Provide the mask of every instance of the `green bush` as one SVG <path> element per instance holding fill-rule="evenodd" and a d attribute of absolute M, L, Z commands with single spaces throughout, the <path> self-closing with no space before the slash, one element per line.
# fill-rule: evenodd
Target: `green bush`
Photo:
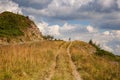
<path fill-rule="evenodd" d="M 96 48 L 96 54 L 95 52 L 96 55 L 105 57 L 111 60 L 113 60 L 117 61 L 117 60 L 116 56 L 112 53 L 103 49 L 101 49 L 100 45 L 97 45 L 94 43 L 93 42 L 91 39 L 89 42 L 89 44 Z"/>

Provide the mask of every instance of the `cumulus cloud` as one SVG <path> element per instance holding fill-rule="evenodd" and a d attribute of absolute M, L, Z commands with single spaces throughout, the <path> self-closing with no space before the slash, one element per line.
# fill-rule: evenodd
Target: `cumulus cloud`
<path fill-rule="evenodd" d="M 52 21 L 52 20 L 56 21 L 61 20 L 65 21 L 72 20 L 88 20 L 94 25 L 90 25 L 93 26 L 98 27 L 102 29 L 108 29 L 115 30 L 120 29 L 120 23 L 119 25 L 120 19 L 120 0 L 49 0 L 51 1 L 47 0 L 41 1 L 36 0 L 34 1 L 35 0 L 30 1 L 24 0 L 25 1 L 16 0 L 12 0 L 19 3 L 21 2 L 21 4 L 26 3 L 30 5 L 28 6 L 23 6 L 23 10 L 24 12 L 29 14 L 41 16 L 39 17 L 44 18 L 51 19 L 48 21 Z M 37 5 L 35 4 L 38 4 L 39 9 L 35 7 L 33 7 Z M 42 5 L 43 3 L 45 6 L 45 7 Z M 32 3 L 32 7 L 30 6 Z M 42 8 L 39 7 L 42 6 Z"/>
<path fill-rule="evenodd" d="M 117 0 L 118 7 L 120 8 L 120 0 Z"/>
<path fill-rule="evenodd" d="M 0 13 L 6 11 L 15 12 L 13 13 L 18 13 L 18 11 L 21 15 L 22 13 L 22 11 L 20 7 L 19 9 L 19 5 L 16 3 L 9 0 L 1 0 L 0 3 Z"/>
<path fill-rule="evenodd" d="M 103 0 L 105 1 L 101 0 L 98 0 L 99 4 L 105 8 L 106 10 L 106 8 L 110 8 L 114 6 L 115 6 L 116 3 L 115 0 Z"/>
<path fill-rule="evenodd" d="M 115 52 L 119 54 L 118 55 L 120 54 L 120 45 L 116 45 Z"/>
<path fill-rule="evenodd" d="M 113 36 L 116 40 L 120 40 L 120 30 L 113 30 L 111 31 Z"/>
<path fill-rule="evenodd" d="M 65 24 L 61 26 L 59 25 L 55 25 L 49 26 L 49 24 L 43 21 L 44 22 L 38 23 L 37 24 L 37 25 L 40 30 L 44 35 L 48 35 L 49 34 L 55 36 L 59 38 L 63 38 L 62 39 L 66 37 L 67 38 L 72 37 L 70 38 L 76 39 L 74 38 L 79 38 L 77 37 L 81 35 L 79 34 L 89 33 L 86 28 L 88 26 L 80 25 L 76 25 L 65 23 Z"/>
<path fill-rule="evenodd" d="M 58 25 L 49 26 L 48 23 L 44 22 L 40 23 L 37 23 L 37 25 L 40 30 L 43 34 L 44 35 L 48 35 L 59 36 L 60 34 L 59 30 L 60 26 Z"/>
<path fill-rule="evenodd" d="M 104 33 L 103 31 L 103 34 L 108 36 L 109 34 L 110 36 L 110 32 L 109 31 L 105 31 Z"/>
<path fill-rule="evenodd" d="M 96 31 L 98 30 L 93 27 L 89 25 L 85 28 L 89 31 L 88 32 L 92 33 L 93 32 L 98 32 Z"/>
<path fill-rule="evenodd" d="M 56 38 L 60 38 L 66 40 L 67 40 L 71 37 L 72 40 L 81 40 L 86 41 L 88 42 L 91 38 L 96 44 L 100 44 L 102 48 L 111 52 L 114 52 L 116 54 L 120 54 L 118 50 L 119 49 L 120 41 L 120 35 L 119 37 L 120 31 L 118 30 L 112 30 L 100 32 L 102 31 L 98 30 L 95 33 L 94 30 L 96 30 L 93 26 L 87 25 L 88 26 L 80 25 L 75 25 L 67 23 L 65 23 L 65 24 L 61 26 L 57 25 L 53 25 L 51 26 L 47 23 L 43 21 L 44 22 L 40 23 L 37 24 L 40 30 L 44 35 L 48 35 L 48 34 L 52 35 Z"/>

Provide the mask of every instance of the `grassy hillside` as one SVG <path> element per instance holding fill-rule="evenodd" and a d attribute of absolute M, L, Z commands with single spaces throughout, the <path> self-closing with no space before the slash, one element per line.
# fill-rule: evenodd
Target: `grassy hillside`
<path fill-rule="evenodd" d="M 54 62 L 54 58 L 56 54 L 57 51 L 63 42 L 62 41 L 58 42 L 50 41 L 43 41 L 41 42 L 32 43 L 28 44 L 18 45 L 4 46 L 0 47 L 0 80 L 43 80 L 49 75 L 48 72 L 50 71 L 50 67 L 53 62 Z"/>
<path fill-rule="evenodd" d="M 16 43 L 30 41 L 40 40 L 42 39 L 42 35 L 38 28 L 37 27 L 34 23 L 34 22 L 30 20 L 28 16 L 24 16 L 24 15 L 17 14 L 10 12 L 4 12 L 0 14 L 0 44 Z"/>
<path fill-rule="evenodd" d="M 98 50 L 100 51 L 96 50 L 94 53 L 94 49 L 96 49 L 96 47 L 95 47 L 82 42 L 76 41 L 77 42 L 73 42 L 73 46 L 71 47 L 71 51 L 72 59 L 74 62 L 80 75 L 82 76 L 83 80 L 120 80 L 120 57 L 118 56 L 112 55 L 114 54 L 107 52 L 109 51 L 101 50 L 102 51 Z M 92 49 L 93 51 L 91 54 Z M 89 47 L 91 46 L 91 48 Z"/>
<path fill-rule="evenodd" d="M 22 29 L 26 29 L 26 28 L 30 27 L 30 26 L 32 22 L 33 21 L 31 21 L 24 16 L 17 14 L 15 14 L 11 12 L 4 12 L 0 14 L 0 37 L 8 37 L 15 36 L 19 36 L 24 34 L 22 31 Z"/>
<path fill-rule="evenodd" d="M 58 41 L 39 41 L 41 42 L 28 43 L 24 44 L 12 45 L 4 46 L 0 46 L 0 80 L 76 80 L 74 75 L 73 73 L 73 69 L 70 62 L 70 58 L 67 51 L 68 47 L 70 44 L 70 42 Z M 116 56 L 117 60 L 115 59 L 110 59 L 109 56 L 105 55 L 105 58 L 104 56 L 96 55 L 96 48 L 87 43 L 78 41 L 74 41 L 70 47 L 70 51 L 71 57 L 72 60 L 75 65 L 76 69 L 83 80 L 120 80 L 120 57 Z"/>

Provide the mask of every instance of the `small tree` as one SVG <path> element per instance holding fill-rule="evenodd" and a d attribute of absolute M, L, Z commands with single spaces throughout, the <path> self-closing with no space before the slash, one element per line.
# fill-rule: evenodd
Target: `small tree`
<path fill-rule="evenodd" d="M 94 44 L 92 40 L 90 40 L 89 43 L 91 45 L 95 48 L 96 48 L 96 55 L 103 56 L 105 57 L 106 56 L 111 59 L 115 59 L 115 55 L 110 52 L 105 50 L 100 47 L 100 45 L 96 45 L 95 42 Z"/>
<path fill-rule="evenodd" d="M 42 37 L 46 40 L 53 40 L 54 38 L 54 37 L 50 35 L 47 35 Z"/>
<path fill-rule="evenodd" d="M 93 45 L 91 44 L 93 44 L 92 38 L 89 42 L 89 44 Z"/>
<path fill-rule="evenodd" d="M 100 45 L 93 42 L 92 39 L 89 41 L 89 44 L 96 48 L 97 50 L 101 50 Z"/>

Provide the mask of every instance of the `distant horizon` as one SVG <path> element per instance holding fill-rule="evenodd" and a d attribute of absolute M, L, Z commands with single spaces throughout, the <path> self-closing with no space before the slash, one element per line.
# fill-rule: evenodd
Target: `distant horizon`
<path fill-rule="evenodd" d="M 102 48 L 111 52 L 115 53 L 116 55 L 120 55 L 120 13 L 120 0 L 22 0 L 24 1 L 18 0 L 1 0 L 0 3 L 0 13 L 5 12 L 3 11 L 8 11 L 16 13 L 19 12 L 20 14 L 27 15 L 34 21 L 40 30 L 44 35 L 48 35 L 48 34 L 53 36 L 56 38 L 67 40 L 69 39 L 69 37 L 73 39 L 71 40 L 79 40 L 88 42 L 91 39 L 98 44 L 100 44 Z"/>

